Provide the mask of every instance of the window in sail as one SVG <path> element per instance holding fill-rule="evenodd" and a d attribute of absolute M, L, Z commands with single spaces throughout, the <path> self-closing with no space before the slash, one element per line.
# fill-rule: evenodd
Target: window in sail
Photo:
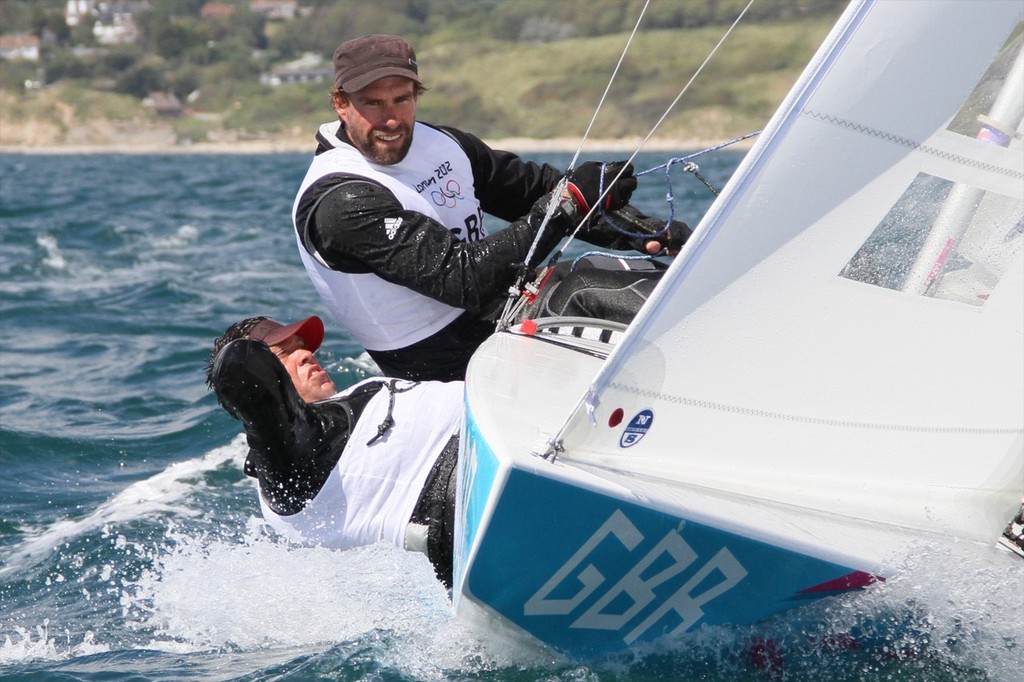
<path fill-rule="evenodd" d="M 1006 147 L 1018 128 L 1022 115 L 1019 96 L 1009 96 L 1012 91 L 1021 87 L 1016 81 L 1020 79 L 1020 63 L 1024 46 L 1024 21 L 1018 23 L 979 81 L 951 121 L 948 128 L 952 132 L 980 139 Z"/>
<path fill-rule="evenodd" d="M 1024 204 L 1018 199 L 921 173 L 915 179 L 839 274 L 843 277 L 881 287 L 982 306 L 1014 259 L 1021 259 L 1024 242 Z"/>

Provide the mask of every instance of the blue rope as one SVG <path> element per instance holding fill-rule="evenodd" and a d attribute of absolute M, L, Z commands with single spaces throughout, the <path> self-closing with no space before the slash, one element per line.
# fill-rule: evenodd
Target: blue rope
<path fill-rule="evenodd" d="M 635 173 L 637 177 L 648 174 L 664 168 L 667 188 L 666 198 L 669 208 L 668 218 L 661 229 L 653 234 L 641 233 L 635 233 L 622 227 L 608 216 L 608 220 L 617 231 L 630 238 L 659 237 L 667 233 L 669 227 L 674 219 L 675 203 L 674 189 L 672 183 L 671 170 L 674 165 L 685 164 L 683 170 L 694 174 L 716 197 L 719 193 L 700 173 L 697 164 L 693 163 L 692 159 L 737 143 L 758 135 L 761 131 L 754 131 L 699 151 L 680 157 L 672 157 L 663 164 Z"/>
<path fill-rule="evenodd" d="M 672 167 L 681 164 L 686 164 L 683 168 L 684 172 L 692 173 L 698 179 L 717 197 L 719 192 L 707 179 L 700 174 L 700 168 L 691 160 L 704 155 L 719 151 L 722 148 L 760 134 L 760 129 L 709 147 L 684 157 L 673 157 L 663 164 L 635 173 L 637 177 L 651 173 L 658 170 L 665 170 L 665 179 L 668 190 L 664 200 L 669 204 L 669 216 L 662 228 L 653 233 L 643 232 L 635 232 L 626 228 L 608 215 L 604 216 L 615 230 L 632 239 L 662 237 L 669 231 L 669 227 L 676 216 L 676 197 L 672 182 Z M 604 193 L 604 173 L 601 173 L 600 194 Z M 637 256 L 642 259 L 648 256 Z"/>
<path fill-rule="evenodd" d="M 635 260 L 650 261 L 655 259 L 651 256 L 639 255 L 629 255 L 615 254 L 599 251 L 590 251 L 581 254 L 574 259 L 570 267 L 571 271 L 576 269 L 577 264 L 581 261 L 591 256 L 598 256 L 608 258 L 613 258 L 619 260 Z"/>
<path fill-rule="evenodd" d="M 666 163 L 634 174 L 638 176 L 646 174 L 660 169 L 664 169 L 668 170 L 674 164 L 685 162 L 697 157 L 723 148 L 758 135 L 762 131 L 753 131 L 753 132 L 734 138 L 733 139 L 682 157 L 674 157 L 669 159 Z"/>

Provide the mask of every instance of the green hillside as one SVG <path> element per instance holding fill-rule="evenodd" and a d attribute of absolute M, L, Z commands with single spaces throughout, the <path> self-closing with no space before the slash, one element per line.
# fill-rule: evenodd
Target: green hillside
<path fill-rule="evenodd" d="M 486 138 L 579 138 L 586 128 L 625 46 L 640 3 L 630 0 L 565 0 L 555 4 L 520 0 L 391 0 L 371 10 L 365 4 L 320 2 L 310 16 L 288 23 L 268 23 L 240 13 L 219 25 L 175 13 L 186 9 L 199 15 L 201 3 L 153 3 L 166 12 L 141 15 L 140 22 L 149 29 L 138 45 L 81 49 L 72 33 L 45 48 L 41 64 L 0 61 L 0 145 L 11 147 L 74 144 L 131 144 L 133 137 L 161 136 L 164 144 L 246 139 L 308 138 L 316 125 L 331 118 L 327 81 L 273 86 L 261 84 L 259 76 L 308 47 L 327 59 L 338 39 L 323 27 L 345 25 L 348 32 L 391 31 L 407 35 L 417 48 L 420 71 L 429 89 L 420 102 L 420 119 L 462 126 Z M 710 140 L 734 136 L 762 127 L 842 9 L 836 0 L 777 0 L 754 12 L 736 29 L 656 132 L 659 138 Z M 629 48 L 590 136 L 601 139 L 645 137 L 725 32 L 739 5 L 733 0 L 660 0 Z M 152 90 L 175 94 L 185 107 L 173 117 L 159 115 L 144 103 Z M 50 14 L 11 14 L 20 0 L 5 0 L 4 32 L 31 15 L 57 24 L 56 2 Z M 382 5 L 402 8 L 390 15 Z M 459 21 L 440 21 L 447 13 Z"/>

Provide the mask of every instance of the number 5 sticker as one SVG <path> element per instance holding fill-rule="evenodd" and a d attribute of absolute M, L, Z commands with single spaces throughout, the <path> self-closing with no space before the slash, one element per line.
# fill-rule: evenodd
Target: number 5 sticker
<path fill-rule="evenodd" d="M 629 422 L 620 438 L 620 447 L 627 448 L 632 446 L 639 442 L 652 426 L 653 422 L 653 411 L 649 409 L 645 409 L 636 414 Z"/>

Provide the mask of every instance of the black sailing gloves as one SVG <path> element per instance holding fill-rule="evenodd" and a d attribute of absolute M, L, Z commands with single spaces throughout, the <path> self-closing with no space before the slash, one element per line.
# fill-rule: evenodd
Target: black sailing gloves
<path fill-rule="evenodd" d="M 611 249 L 625 251 L 631 249 L 649 255 L 676 255 L 693 232 L 684 222 L 674 220 L 669 221 L 659 218 L 647 216 L 629 204 L 618 209 L 601 213 L 580 231 L 580 237 L 593 245 Z M 649 246 L 654 241 L 661 248 Z"/>
<path fill-rule="evenodd" d="M 606 163 L 587 162 L 567 172 L 568 190 L 577 206 L 582 217 L 601 199 L 600 209 L 594 213 L 580 231 L 579 236 L 593 245 L 618 250 L 634 250 L 649 255 L 675 255 L 690 236 L 691 230 L 686 224 L 679 221 L 667 221 L 647 216 L 628 203 L 637 185 L 632 164 L 624 161 Z"/>
<path fill-rule="evenodd" d="M 568 183 L 568 189 L 581 213 L 585 214 L 600 201 L 602 210 L 613 210 L 626 205 L 637 186 L 637 180 L 633 174 L 633 165 L 625 161 L 608 163 L 596 162 L 586 162 L 566 173 L 565 178 Z"/>

